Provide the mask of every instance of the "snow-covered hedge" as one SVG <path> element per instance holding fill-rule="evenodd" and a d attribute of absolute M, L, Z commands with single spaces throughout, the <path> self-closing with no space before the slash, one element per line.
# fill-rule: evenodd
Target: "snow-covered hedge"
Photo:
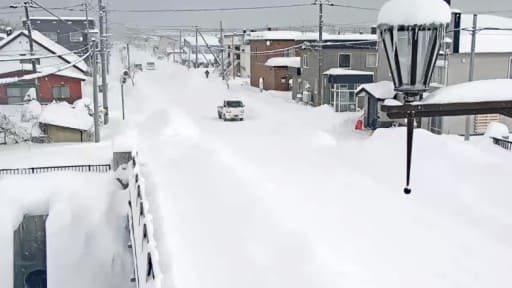
<path fill-rule="evenodd" d="M 144 288 L 148 287 L 155 288 L 160 288 L 162 275 L 159 265 L 159 258 L 153 234 L 154 229 L 153 227 L 152 216 L 149 212 L 149 203 L 147 199 L 145 182 L 140 173 L 138 162 L 137 152 L 133 152 L 131 161 L 126 165 L 121 166 L 117 172 L 118 178 L 129 185 L 126 189 L 129 193 L 130 202 L 128 219 L 129 218 L 130 237 L 134 264 L 134 276 L 137 288 Z"/>

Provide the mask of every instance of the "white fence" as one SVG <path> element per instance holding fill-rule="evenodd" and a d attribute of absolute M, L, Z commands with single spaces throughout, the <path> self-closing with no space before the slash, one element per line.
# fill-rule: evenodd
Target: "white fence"
<path fill-rule="evenodd" d="M 130 242 L 129 246 L 131 246 L 134 266 L 134 272 L 131 281 L 136 283 L 136 288 L 160 288 L 162 276 L 159 265 L 159 258 L 153 234 L 153 229 L 152 216 L 149 212 L 149 204 L 146 195 L 145 182 L 140 173 L 140 169 L 138 163 L 137 153 L 133 152 L 131 161 L 127 164 L 121 166 L 117 171 L 118 177 L 127 186 L 126 190 L 129 194 L 129 207 L 128 218 L 130 233 Z"/>

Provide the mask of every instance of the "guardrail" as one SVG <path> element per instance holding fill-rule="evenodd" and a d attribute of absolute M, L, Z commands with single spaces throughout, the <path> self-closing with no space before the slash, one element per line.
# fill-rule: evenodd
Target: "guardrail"
<path fill-rule="evenodd" d="M 494 137 L 491 137 L 493 142 L 493 144 L 497 145 L 507 150 L 512 151 L 512 141 L 506 139 Z"/>
<path fill-rule="evenodd" d="M 81 165 L 59 166 L 36 167 L 24 168 L 4 169 L 0 169 L 0 175 L 17 175 L 36 174 L 54 172 L 68 171 L 77 172 L 105 173 L 111 171 L 111 164 L 100 164 L 98 165 Z"/>
<path fill-rule="evenodd" d="M 137 153 L 133 152 L 128 163 L 120 165 L 116 172 L 118 179 L 129 194 L 128 210 L 128 221 L 130 233 L 130 242 L 128 245 L 132 250 L 134 269 L 131 281 L 136 283 L 136 288 L 160 288 L 162 275 L 160 271 L 159 262 L 159 258 L 153 234 L 153 229 L 152 216 L 149 212 L 149 205 L 146 194 L 145 182 L 141 175 L 138 163 Z"/>

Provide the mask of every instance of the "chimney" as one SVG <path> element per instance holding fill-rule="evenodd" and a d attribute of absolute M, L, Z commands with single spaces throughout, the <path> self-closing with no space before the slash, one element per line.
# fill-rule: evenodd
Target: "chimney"
<path fill-rule="evenodd" d="M 13 32 L 13 28 L 11 27 L 7 27 L 5 30 L 7 36 L 10 36 Z"/>

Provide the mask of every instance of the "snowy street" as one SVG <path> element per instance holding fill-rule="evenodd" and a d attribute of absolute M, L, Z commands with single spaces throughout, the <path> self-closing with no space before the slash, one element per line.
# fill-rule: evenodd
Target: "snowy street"
<path fill-rule="evenodd" d="M 484 139 L 476 139 L 468 145 L 458 136 L 436 136 L 417 129 L 412 177 L 414 181 L 414 195 L 406 196 L 401 192 L 405 162 L 405 128 L 381 129 L 371 135 L 353 130 L 357 114 L 332 112 L 329 107 L 314 108 L 293 103 L 288 93 L 267 91 L 262 94 L 243 80 L 230 81 L 230 90 L 214 74 L 206 80 L 202 70 L 189 70 L 180 65 L 157 61 L 157 70 L 137 74 L 134 87 L 126 84 L 127 121 L 120 120 L 120 98 L 111 99 L 113 120 L 105 136 L 135 142 L 142 158 L 153 213 L 165 287 L 193 288 L 209 287 L 509 287 L 511 283 L 507 276 L 512 264 L 510 195 L 508 178 L 512 156 Z M 227 122 L 217 119 L 216 108 L 224 98 L 241 98 L 246 105 L 246 119 L 242 122 Z M 145 62 L 150 56 L 140 52 L 134 61 Z M 112 86 L 111 98 L 120 93 Z"/>

